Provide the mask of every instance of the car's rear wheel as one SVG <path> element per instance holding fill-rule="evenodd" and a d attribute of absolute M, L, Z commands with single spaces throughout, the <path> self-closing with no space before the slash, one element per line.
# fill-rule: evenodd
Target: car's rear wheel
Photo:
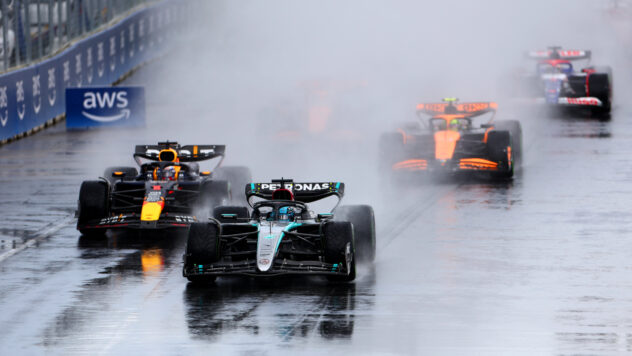
<path fill-rule="evenodd" d="M 589 75 L 588 80 L 588 85 L 589 95 L 597 98 L 602 102 L 603 106 L 594 109 L 593 112 L 599 115 L 605 115 L 609 114 L 611 110 L 612 92 L 610 77 L 608 73 L 594 73 Z"/>
<path fill-rule="evenodd" d="M 511 137 L 509 131 L 491 131 L 488 136 L 487 146 L 490 159 L 495 162 L 498 162 L 498 171 L 493 173 L 492 175 L 497 178 L 506 179 L 513 177 L 514 169 L 511 141 Z"/>
<path fill-rule="evenodd" d="M 85 225 L 96 220 L 104 218 L 109 215 L 109 187 L 106 181 L 84 181 L 80 188 L 78 207 L 78 217 L 77 226 L 83 236 L 89 236 L 100 237 L 104 235 L 106 230 L 103 228 L 94 228 L 86 227 Z"/>
<path fill-rule="evenodd" d="M 351 222 L 334 221 L 327 223 L 324 227 L 324 232 L 325 236 L 324 243 L 324 258 L 326 262 L 344 266 L 348 274 L 344 275 L 328 275 L 327 277 L 330 281 L 343 282 L 349 282 L 354 280 L 356 276 L 356 269 L 353 233 L 353 228 Z M 347 261 L 346 256 L 349 251 L 351 255 L 351 260 Z"/>
<path fill-rule="evenodd" d="M 522 130 L 520 122 L 516 120 L 503 120 L 501 121 L 497 121 L 493 124 L 495 129 L 500 130 L 509 131 L 511 138 L 512 153 L 514 157 L 515 164 L 520 164 L 522 161 Z"/>
<path fill-rule="evenodd" d="M 347 205 L 338 207 L 335 211 L 335 220 L 340 221 L 348 221 L 352 223 L 353 227 L 356 256 L 357 262 L 374 262 L 376 251 L 376 242 L 375 219 L 373 208 L 368 205 Z"/>

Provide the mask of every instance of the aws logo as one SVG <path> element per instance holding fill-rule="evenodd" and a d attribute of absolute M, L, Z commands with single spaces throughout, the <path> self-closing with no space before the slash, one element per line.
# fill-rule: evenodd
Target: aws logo
<path fill-rule="evenodd" d="M 129 103 L 127 91 L 118 91 L 100 92 L 86 91 L 83 96 L 83 106 L 82 115 L 91 120 L 104 123 L 116 121 L 129 118 L 131 112 L 128 107 Z"/>

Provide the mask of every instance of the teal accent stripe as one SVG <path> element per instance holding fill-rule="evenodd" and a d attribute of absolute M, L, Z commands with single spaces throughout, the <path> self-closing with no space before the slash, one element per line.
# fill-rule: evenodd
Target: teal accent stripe
<path fill-rule="evenodd" d="M 255 191 L 255 184 L 253 183 L 250 184 L 251 188 L 251 191 Z"/>
<path fill-rule="evenodd" d="M 282 241 L 284 236 L 284 232 L 289 231 L 298 227 L 302 225 L 302 223 L 297 223 L 293 222 L 289 224 L 280 235 L 280 237 L 277 243 L 274 253 L 275 256 L 277 252 L 281 242 Z"/>
<path fill-rule="evenodd" d="M 340 186 L 340 182 L 337 182 L 335 189 L 338 190 Z"/>

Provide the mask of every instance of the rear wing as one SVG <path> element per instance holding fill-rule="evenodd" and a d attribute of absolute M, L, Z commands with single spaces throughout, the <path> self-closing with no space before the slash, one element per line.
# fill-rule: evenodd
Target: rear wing
<path fill-rule="evenodd" d="M 559 48 L 554 47 L 547 50 L 534 51 L 530 51 L 525 54 L 527 58 L 543 60 L 552 59 L 579 60 L 586 59 L 591 59 L 591 50 L 563 50 Z"/>
<path fill-rule="evenodd" d="M 134 159 L 143 158 L 154 161 L 161 161 L 161 151 L 167 150 L 171 150 L 175 151 L 177 160 L 180 162 L 194 162 L 212 159 L 218 157 L 224 157 L 225 153 L 225 145 L 189 145 L 181 146 L 174 142 L 163 142 L 156 145 L 137 145 L 135 148 Z"/>
<path fill-rule="evenodd" d="M 449 102 L 443 102 L 439 103 L 422 103 L 417 105 L 417 114 L 424 114 L 432 116 L 441 115 L 463 115 L 466 117 L 472 117 L 481 115 L 490 112 L 496 112 L 498 105 L 494 102 L 467 102 L 463 103 Z"/>
<path fill-rule="evenodd" d="M 280 189 L 286 189 L 292 192 L 294 196 L 294 200 L 305 203 L 309 203 L 332 196 L 336 196 L 341 200 L 344 194 L 345 184 L 341 182 L 322 182 L 296 183 L 291 180 L 274 180 L 270 183 L 250 183 L 245 186 L 246 197 L 250 203 L 251 197 L 258 197 L 267 200 L 271 200 L 275 190 Z"/>

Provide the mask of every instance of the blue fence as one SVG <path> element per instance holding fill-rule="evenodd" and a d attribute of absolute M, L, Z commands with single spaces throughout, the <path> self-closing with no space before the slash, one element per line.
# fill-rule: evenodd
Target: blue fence
<path fill-rule="evenodd" d="M 165 53 L 169 48 L 168 43 L 182 32 L 188 10 L 187 0 L 166 0 L 138 11 L 109 28 L 77 42 L 53 58 L 38 63 L 0 76 L 0 142 L 7 140 L 40 127 L 50 120 L 63 114 L 65 110 L 65 89 L 71 87 L 100 86 L 112 84 L 141 64 Z"/>

